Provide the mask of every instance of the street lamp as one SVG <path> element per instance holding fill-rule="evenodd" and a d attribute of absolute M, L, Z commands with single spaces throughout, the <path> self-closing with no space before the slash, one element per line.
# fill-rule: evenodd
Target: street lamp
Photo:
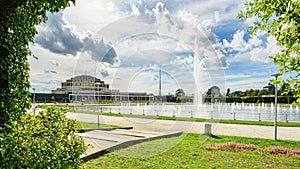
<path fill-rule="evenodd" d="M 31 88 L 33 89 L 33 100 L 34 112 L 34 116 L 35 114 L 36 109 L 35 104 L 35 88 Z"/>
<path fill-rule="evenodd" d="M 33 92 L 32 94 L 31 92 L 32 96 L 32 105 L 34 114 L 35 116 L 35 88 L 31 87 L 29 88 L 32 88 Z"/>
<path fill-rule="evenodd" d="M 96 82 L 95 84 L 97 87 L 97 101 L 98 103 L 96 104 L 99 104 L 99 90 L 100 82 Z M 100 125 L 100 111 L 98 108 L 98 116 L 97 120 L 98 124 L 98 129 Z"/>
<path fill-rule="evenodd" d="M 274 139 L 277 140 L 277 82 L 278 76 L 282 75 L 278 73 L 275 73 L 270 76 L 274 76 L 276 81 L 275 82 L 275 106 L 274 121 Z"/>

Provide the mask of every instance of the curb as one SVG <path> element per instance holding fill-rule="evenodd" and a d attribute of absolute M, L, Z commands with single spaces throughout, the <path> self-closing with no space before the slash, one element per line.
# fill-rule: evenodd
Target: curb
<path fill-rule="evenodd" d="M 82 129 L 78 130 L 78 133 L 83 133 L 95 130 L 110 131 L 117 129 L 121 129 L 128 130 L 133 129 L 133 127 L 122 127 L 120 128 L 92 128 Z"/>

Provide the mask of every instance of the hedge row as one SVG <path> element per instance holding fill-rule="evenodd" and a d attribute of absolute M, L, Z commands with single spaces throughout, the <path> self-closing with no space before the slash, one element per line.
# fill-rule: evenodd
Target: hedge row
<path fill-rule="evenodd" d="M 225 101 L 229 103 L 236 102 L 242 103 L 240 102 L 249 103 L 262 103 L 262 102 L 266 103 L 270 103 L 275 102 L 275 98 L 273 97 L 267 97 L 253 96 L 251 97 L 227 97 L 225 98 L 221 97 L 215 98 L 215 102 L 222 101 L 220 102 L 225 102 Z M 286 104 L 292 103 L 298 99 L 295 97 L 278 96 L 278 103 L 288 103 Z M 212 102 L 212 101 L 210 97 L 207 97 L 203 98 L 204 102 Z"/>

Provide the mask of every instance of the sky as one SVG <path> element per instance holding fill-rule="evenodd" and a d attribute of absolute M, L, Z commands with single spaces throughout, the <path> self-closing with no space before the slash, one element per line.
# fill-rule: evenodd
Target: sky
<path fill-rule="evenodd" d="M 132 0 L 77 0 L 75 4 L 55 14 L 48 14 L 48 20 L 37 27 L 38 33 L 30 47 L 35 57 L 29 57 L 30 67 L 30 82 L 35 91 L 48 93 L 52 90 L 61 87 L 61 82 L 79 75 L 89 75 L 97 77 L 109 84 L 111 89 L 119 89 L 120 91 L 143 92 L 158 94 L 159 70 L 161 70 L 162 94 L 174 94 L 177 89 L 181 88 L 188 94 L 202 93 L 212 86 L 219 86 L 222 93 L 226 93 L 228 87 L 232 91 L 251 89 L 261 89 L 267 85 L 278 68 L 271 61 L 268 56 L 273 55 L 280 50 L 274 37 L 268 37 L 264 32 L 254 37 L 250 36 L 247 28 L 254 22 L 253 18 L 241 21 L 236 18 L 239 11 L 244 9 L 244 1 L 222 0 Z"/>

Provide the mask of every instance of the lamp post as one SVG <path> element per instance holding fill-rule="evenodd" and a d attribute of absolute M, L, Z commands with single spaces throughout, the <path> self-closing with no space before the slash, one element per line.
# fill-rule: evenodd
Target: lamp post
<path fill-rule="evenodd" d="M 270 76 L 274 76 L 276 81 L 275 82 L 275 105 L 274 120 L 274 140 L 277 140 L 277 82 L 278 76 L 282 75 L 278 73 L 275 73 Z"/>
<path fill-rule="evenodd" d="M 33 100 L 34 112 L 34 116 L 35 114 L 36 109 L 35 104 L 35 88 L 31 88 L 33 89 Z"/>
<path fill-rule="evenodd" d="M 95 84 L 97 87 L 97 104 L 99 104 L 99 88 L 100 82 L 96 82 Z M 97 117 L 98 129 L 100 126 L 100 111 L 98 108 L 98 119 Z"/>

